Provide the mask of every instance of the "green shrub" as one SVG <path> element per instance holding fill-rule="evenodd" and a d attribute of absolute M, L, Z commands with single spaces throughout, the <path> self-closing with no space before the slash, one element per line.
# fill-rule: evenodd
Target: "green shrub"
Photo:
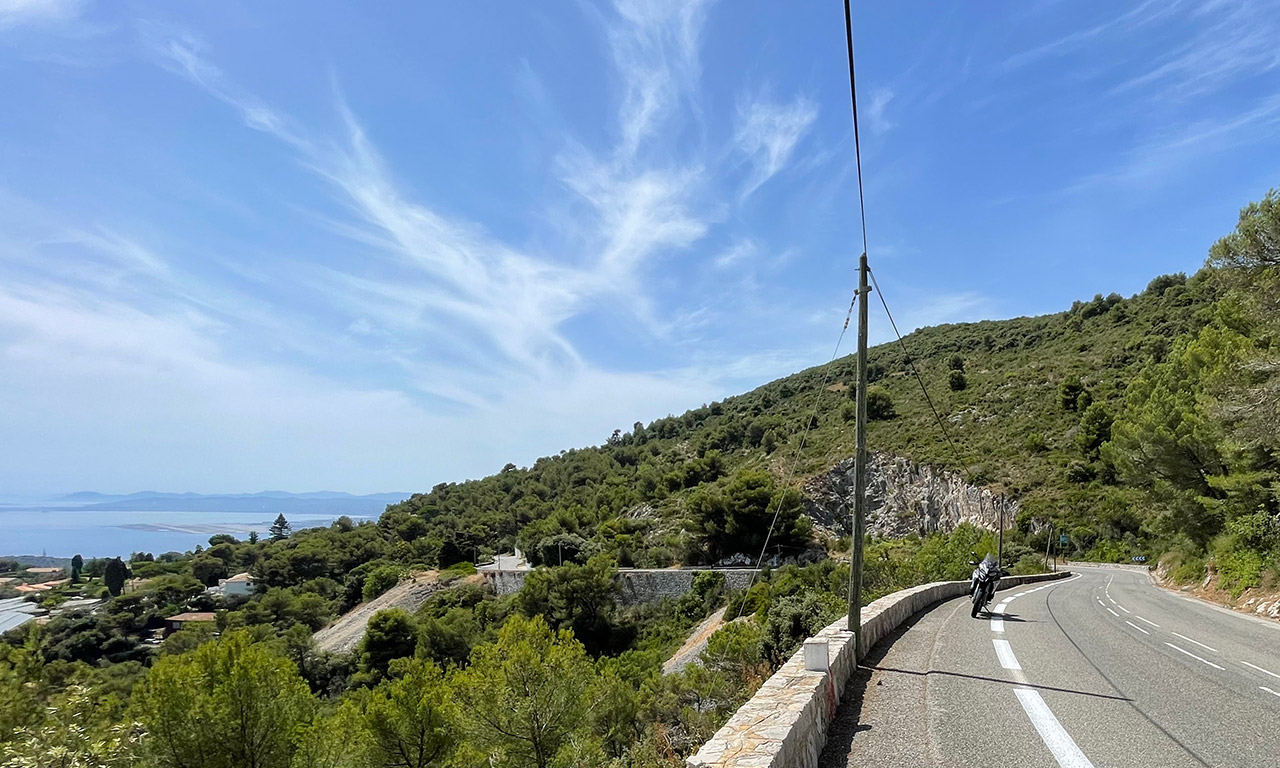
<path fill-rule="evenodd" d="M 949 388 L 953 391 L 961 391 L 967 388 L 967 380 L 965 374 L 962 370 L 951 370 L 948 377 L 948 382 Z"/>
<path fill-rule="evenodd" d="M 395 565 L 388 564 L 372 569 L 365 578 L 362 589 L 363 600 L 368 601 L 379 596 L 396 585 L 403 574 L 403 569 Z"/>
<path fill-rule="evenodd" d="M 1038 555 L 1028 554 L 1022 556 L 1017 562 L 1012 569 L 1013 574 L 1018 575 L 1024 575 L 1035 574 L 1045 572 L 1043 556 Z"/>

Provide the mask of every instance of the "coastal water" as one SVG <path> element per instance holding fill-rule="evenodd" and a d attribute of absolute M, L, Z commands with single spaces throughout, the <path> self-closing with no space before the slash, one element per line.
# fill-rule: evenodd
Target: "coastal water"
<path fill-rule="evenodd" d="M 88 510 L 72 506 L 41 510 L 0 504 L 0 555 L 47 555 L 51 557 L 70 557 L 78 553 L 87 558 L 119 556 L 127 557 L 132 552 L 149 552 L 156 555 L 169 551 L 187 552 L 197 545 L 207 546 L 210 536 L 225 532 L 243 540 L 252 530 L 264 535 L 276 516 L 272 513 L 256 512 L 124 511 Z M 288 518 L 294 529 L 328 525 L 336 516 Z M 362 516 L 348 514 L 358 521 Z"/>

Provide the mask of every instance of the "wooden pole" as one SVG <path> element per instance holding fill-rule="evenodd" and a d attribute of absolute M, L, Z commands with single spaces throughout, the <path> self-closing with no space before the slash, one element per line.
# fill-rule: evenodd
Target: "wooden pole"
<path fill-rule="evenodd" d="M 847 629 L 855 634 L 855 657 L 860 658 L 865 651 L 861 626 L 861 590 L 863 554 L 863 540 L 865 535 L 867 454 L 866 448 L 867 393 L 868 279 L 868 258 L 864 251 L 859 261 L 857 373 L 854 473 L 855 479 L 855 492 L 853 516 L 850 579 L 848 598 L 848 622 Z"/>

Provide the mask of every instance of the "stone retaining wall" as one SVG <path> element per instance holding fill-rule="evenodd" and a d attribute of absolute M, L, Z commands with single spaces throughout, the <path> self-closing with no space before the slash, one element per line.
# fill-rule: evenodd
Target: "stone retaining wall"
<path fill-rule="evenodd" d="M 844 617 L 820 631 L 814 638 L 827 641 L 829 672 L 810 672 L 805 669 L 803 648 L 790 658 L 687 763 L 688 768 L 815 768 L 841 695 L 856 666 L 853 633 L 844 630 L 848 619 Z M 892 593 L 862 608 L 863 654 L 916 613 L 940 601 L 967 594 L 968 580 L 927 584 Z M 1000 581 L 1001 590 L 1032 582 L 1064 578 L 1071 574 L 1065 571 L 1057 573 L 1007 577 Z"/>
<path fill-rule="evenodd" d="M 696 575 L 704 570 L 712 570 L 724 574 L 727 589 L 747 589 L 757 571 L 749 568 L 727 569 L 619 569 L 620 600 L 625 603 L 635 603 L 655 601 L 666 597 L 678 598 L 688 592 Z M 530 570 L 480 570 L 481 574 L 498 595 L 513 594 L 521 589 Z"/>

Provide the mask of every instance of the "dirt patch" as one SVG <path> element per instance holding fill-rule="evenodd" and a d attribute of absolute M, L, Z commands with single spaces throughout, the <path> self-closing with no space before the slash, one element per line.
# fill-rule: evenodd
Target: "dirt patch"
<path fill-rule="evenodd" d="M 313 635 L 316 648 L 322 651 L 348 653 L 354 650 L 362 638 L 367 624 L 374 614 L 381 610 L 397 607 L 412 613 L 416 611 L 435 593 L 460 583 L 471 581 L 479 577 L 470 577 L 465 580 L 451 580 L 441 583 L 437 571 L 414 572 L 391 589 L 373 600 L 359 605 Z"/>
<path fill-rule="evenodd" d="M 724 624 L 725 608 L 721 608 L 696 626 L 679 650 L 663 664 L 663 674 L 672 674 L 681 670 L 689 664 L 696 660 L 707 644 L 711 635 Z"/>

